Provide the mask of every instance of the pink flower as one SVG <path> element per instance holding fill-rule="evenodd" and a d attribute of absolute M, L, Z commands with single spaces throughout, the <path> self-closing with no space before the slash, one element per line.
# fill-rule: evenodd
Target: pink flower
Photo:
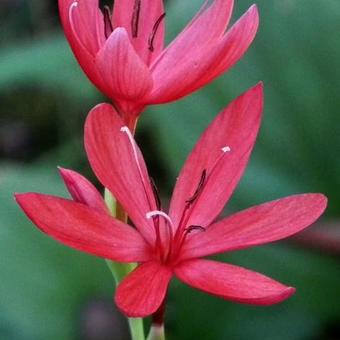
<path fill-rule="evenodd" d="M 233 66 L 243 55 L 253 40 L 258 26 L 258 12 L 254 4 L 230 29 L 226 31 L 232 12 L 233 0 L 220 0 L 206 1 L 201 9 L 195 17 L 169 46 L 164 49 L 164 10 L 162 0 L 115 0 L 112 15 L 107 7 L 103 12 L 99 9 L 98 0 L 59 0 L 60 14 L 65 33 L 79 63 L 91 81 L 114 102 L 116 107 L 127 123 L 141 112 L 146 105 L 170 102 L 187 95 L 203 86 Z"/>
<path fill-rule="evenodd" d="M 130 132 L 112 106 L 103 103 L 94 108 L 87 119 L 85 130 L 85 144 L 90 163 L 101 183 L 113 193 L 126 210 L 135 228 L 110 217 L 101 196 L 91 184 L 76 172 L 61 169 L 62 175 L 74 201 L 35 193 L 17 194 L 16 199 L 29 218 L 43 231 L 57 240 L 73 248 L 115 261 L 128 262 L 138 262 L 139 266 L 123 280 L 117 289 L 115 299 L 117 304 L 126 315 L 143 317 L 154 313 L 161 305 L 165 297 L 169 282 L 174 275 L 189 285 L 228 300 L 257 305 L 268 305 L 280 302 L 294 293 L 294 288 L 288 287 L 261 274 L 233 265 L 202 258 L 206 256 L 255 246 L 285 238 L 307 227 L 319 217 L 326 207 L 326 198 L 321 194 L 301 194 L 258 205 L 215 222 L 215 220 L 230 197 L 244 171 L 255 141 L 260 124 L 263 101 L 262 84 L 256 86 L 238 98 L 216 117 L 199 140 L 186 162 L 178 178 L 171 201 L 169 215 L 163 211 L 155 190 L 151 182 L 141 153 Z"/>

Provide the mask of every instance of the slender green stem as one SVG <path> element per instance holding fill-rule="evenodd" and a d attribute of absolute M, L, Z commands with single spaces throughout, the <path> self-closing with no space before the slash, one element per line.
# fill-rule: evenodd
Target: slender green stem
<path fill-rule="evenodd" d="M 132 340 L 145 340 L 144 329 L 143 323 L 143 319 L 141 318 L 128 318 L 128 322 L 130 330 Z"/>
<path fill-rule="evenodd" d="M 106 260 L 108 266 L 114 278 L 117 285 L 132 271 L 138 266 L 134 263 L 129 264 L 121 263 L 114 262 L 110 260 Z M 104 196 L 106 204 L 112 216 L 113 216 L 123 222 L 127 223 L 127 215 L 125 211 L 115 199 L 109 190 L 105 189 L 105 193 Z M 130 330 L 132 340 L 145 340 L 144 327 L 142 318 L 128 318 L 128 322 Z"/>

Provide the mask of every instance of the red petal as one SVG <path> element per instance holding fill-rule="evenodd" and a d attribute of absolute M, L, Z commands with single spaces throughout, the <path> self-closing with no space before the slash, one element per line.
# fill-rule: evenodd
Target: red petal
<path fill-rule="evenodd" d="M 253 207 L 235 214 L 212 225 L 204 232 L 198 233 L 189 237 L 186 244 L 182 248 L 181 258 L 192 258 L 210 255 L 227 251 L 236 250 L 252 246 L 259 245 L 285 238 L 294 234 L 309 226 L 322 214 L 326 207 L 327 203 L 326 197 L 320 194 L 304 194 L 284 198 Z"/>
<path fill-rule="evenodd" d="M 189 43 L 189 47 L 177 45 L 181 52 L 178 51 L 176 45 L 172 49 L 166 50 L 151 69 L 154 80 L 154 88 L 148 100 L 153 103 L 162 103 L 172 101 L 189 94 L 194 91 L 203 86 L 233 66 L 243 55 L 255 37 L 258 25 L 258 14 L 256 6 L 252 6 L 248 11 L 226 34 L 225 36 L 218 39 L 212 40 L 200 46 L 194 41 L 195 44 L 191 51 Z M 205 29 L 204 25 L 201 29 Z M 167 71 L 171 68 L 171 72 Z"/>
<path fill-rule="evenodd" d="M 127 30 L 130 39 L 135 49 L 140 57 L 146 64 L 150 64 L 159 54 L 162 51 L 164 43 L 164 20 L 161 20 L 157 28 L 157 30 L 153 40 L 153 51 L 150 51 L 149 46 L 149 40 L 152 36 L 154 27 L 157 21 L 164 12 L 163 0 L 146 0 L 140 1 L 140 9 L 138 14 L 136 6 L 139 2 L 135 0 L 116 0 L 114 4 L 113 21 L 114 27 L 123 27 Z M 132 32 L 132 19 L 135 14 L 136 21 L 134 26 L 135 32 Z"/>
<path fill-rule="evenodd" d="M 153 83 L 151 75 L 149 70 L 145 63 L 139 57 L 130 42 L 128 35 L 124 28 L 116 28 L 97 55 L 96 58 L 96 64 L 103 79 L 109 89 L 111 99 L 133 100 L 140 101 L 150 90 Z"/>
<path fill-rule="evenodd" d="M 74 171 L 67 169 L 59 168 L 60 173 L 68 190 L 72 197 L 74 201 L 82 203 L 103 213 L 108 213 L 108 210 L 104 201 L 101 195 L 98 191 L 86 178 Z"/>
<path fill-rule="evenodd" d="M 281 302 L 291 296 L 295 291 L 293 287 L 288 287 L 261 274 L 233 265 L 207 260 L 200 259 L 182 262 L 179 266 L 175 268 L 175 274 L 180 280 L 193 287 L 225 299 L 241 303 L 260 305 L 269 305 Z"/>
<path fill-rule="evenodd" d="M 179 223 L 186 201 L 195 193 L 204 169 L 207 173 L 207 178 L 199 196 L 195 201 L 193 210 L 186 226 L 197 225 L 205 227 L 220 213 L 233 191 L 244 171 L 258 132 L 263 104 L 263 93 L 262 84 L 259 84 L 232 102 L 225 110 L 221 112 L 209 126 L 199 140 L 186 162 L 181 172 L 175 188 L 170 207 L 170 215 L 175 225 Z M 230 147 L 230 152 L 223 152 L 221 148 Z"/>
<path fill-rule="evenodd" d="M 168 285 L 172 276 L 171 270 L 157 262 L 147 262 L 138 267 L 121 282 L 117 289 L 115 297 L 115 302 L 124 314 L 130 317 L 145 317 L 152 314 L 159 308 L 165 297 Z"/>
<path fill-rule="evenodd" d="M 206 1 L 199 12 L 195 17 L 176 38 L 166 49 L 155 63 L 152 67 L 155 77 L 163 73 L 167 73 L 169 69 L 174 69 L 191 55 L 192 56 L 202 49 L 212 41 L 215 41 L 222 36 L 227 26 L 231 16 L 233 5 L 233 0 L 216 0 L 208 7 L 208 1 Z"/>
<path fill-rule="evenodd" d="M 82 204 L 57 197 L 33 193 L 19 194 L 15 196 L 18 203 L 26 214 L 36 226 L 51 237 L 68 246 L 91 254 L 116 261 L 127 262 L 145 261 L 150 259 L 150 256 L 147 245 L 143 239 L 137 231 L 129 226 L 121 222 L 110 217 L 109 215 L 101 213 Z"/>
<path fill-rule="evenodd" d="M 112 106 L 105 104 L 97 105 L 90 113 L 85 124 L 85 145 L 89 161 L 93 170 L 101 182 L 114 196 L 122 205 L 136 226 L 148 241 L 153 242 L 154 238 L 154 227 L 152 221 L 146 218 L 146 213 L 157 209 L 146 166 L 142 155 L 134 141 L 131 141 L 126 133 L 121 131 L 124 124 L 121 119 Z"/>

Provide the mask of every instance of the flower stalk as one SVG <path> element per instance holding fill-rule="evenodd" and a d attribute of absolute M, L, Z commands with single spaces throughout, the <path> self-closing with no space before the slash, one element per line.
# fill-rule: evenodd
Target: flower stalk
<path fill-rule="evenodd" d="M 128 264 L 116 262 L 109 260 L 105 260 L 115 280 L 116 286 L 131 272 L 137 267 L 137 263 L 130 263 Z M 105 188 L 104 197 L 105 202 L 109 210 L 111 215 L 122 222 L 127 223 L 128 217 L 122 206 L 115 199 L 108 189 Z M 145 340 L 143 321 L 143 318 L 128 318 L 128 323 L 132 340 Z"/>

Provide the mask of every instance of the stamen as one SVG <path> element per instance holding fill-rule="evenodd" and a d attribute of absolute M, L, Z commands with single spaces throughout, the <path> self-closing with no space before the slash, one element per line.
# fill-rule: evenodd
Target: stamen
<path fill-rule="evenodd" d="M 129 139 L 131 146 L 132 146 L 135 159 L 139 168 L 139 164 L 138 155 L 134 139 L 131 132 L 127 126 L 122 126 L 124 127 L 121 127 L 120 131 L 126 133 Z"/>
<path fill-rule="evenodd" d="M 151 198 L 149 196 L 147 188 L 147 183 L 142 171 L 139 160 L 137 147 L 132 134 L 128 127 L 127 126 L 123 126 L 120 130 L 121 132 L 126 133 L 130 143 L 133 150 L 133 153 L 138 170 L 140 178 L 142 182 L 145 194 L 149 204 L 150 209 L 153 209 L 153 206 Z"/>
<path fill-rule="evenodd" d="M 152 188 L 156 203 L 157 209 L 160 210 L 161 210 L 161 202 L 159 194 L 158 189 L 152 177 L 150 177 L 150 181 Z"/>
<path fill-rule="evenodd" d="M 69 8 L 69 21 L 71 26 L 73 30 L 74 31 L 75 31 L 74 28 L 73 16 L 73 12 L 76 7 L 78 7 L 78 2 L 76 1 L 72 3 Z"/>
<path fill-rule="evenodd" d="M 152 53 L 154 50 L 154 45 L 153 47 L 154 39 L 158 30 L 160 24 L 163 19 L 165 18 L 166 14 L 167 13 L 163 13 L 157 20 L 154 25 L 150 37 L 149 35 L 148 44 L 148 48 Z"/>
<path fill-rule="evenodd" d="M 151 211 L 147 213 L 146 214 L 146 218 L 149 219 L 150 219 L 156 216 L 160 216 L 167 220 L 169 223 L 171 227 L 173 227 L 173 223 L 170 217 L 165 213 L 159 210 L 153 210 L 155 211 Z"/>
<path fill-rule="evenodd" d="M 77 7 L 78 5 L 78 1 L 74 1 L 70 6 L 69 10 L 70 10 L 74 7 Z"/>
<path fill-rule="evenodd" d="M 74 25 L 73 16 L 74 9 L 78 7 L 78 2 L 76 1 L 72 3 L 69 8 L 69 20 L 71 27 L 74 32 L 76 32 Z"/>
<path fill-rule="evenodd" d="M 195 192 L 190 198 L 186 200 L 187 201 L 185 202 L 190 204 L 194 202 L 195 201 L 202 190 L 206 179 L 206 169 L 204 169 L 201 175 L 201 177 L 199 183 Z"/>
<path fill-rule="evenodd" d="M 138 36 L 138 29 L 140 16 L 141 4 L 141 0 L 135 0 L 132 17 L 131 21 L 131 25 L 132 37 L 135 38 Z"/>
<path fill-rule="evenodd" d="M 224 146 L 226 147 L 221 148 L 222 152 L 227 153 L 225 152 L 230 152 L 231 150 L 232 149 L 228 146 Z"/>
<path fill-rule="evenodd" d="M 104 6 L 103 10 L 104 22 L 104 33 L 107 40 L 113 31 L 112 18 L 111 10 L 108 6 Z"/>
<path fill-rule="evenodd" d="M 75 28 L 73 17 L 74 11 L 78 6 L 78 1 L 75 1 L 70 5 L 69 10 L 69 21 L 70 25 L 75 37 L 81 46 L 86 50 L 88 50 L 87 48 L 79 37 Z"/>
<path fill-rule="evenodd" d="M 187 234 L 195 230 L 205 231 L 204 232 L 207 230 L 205 228 L 199 225 L 190 225 L 189 227 L 185 228 L 185 230 Z"/>
<path fill-rule="evenodd" d="M 153 218 L 157 218 L 157 222 L 159 218 L 159 217 L 163 217 L 166 221 L 168 223 L 166 223 L 168 234 L 169 239 L 164 239 L 162 243 L 162 241 L 161 237 L 162 233 L 160 233 L 159 226 L 159 224 L 157 224 L 156 229 L 156 243 L 158 246 L 159 251 L 160 249 L 160 254 L 162 261 L 167 262 L 170 257 L 171 257 L 173 245 L 173 234 L 174 226 L 172 221 L 169 215 L 168 215 L 162 211 L 158 210 L 154 210 L 147 213 L 146 214 L 146 218 L 149 219 Z"/>

